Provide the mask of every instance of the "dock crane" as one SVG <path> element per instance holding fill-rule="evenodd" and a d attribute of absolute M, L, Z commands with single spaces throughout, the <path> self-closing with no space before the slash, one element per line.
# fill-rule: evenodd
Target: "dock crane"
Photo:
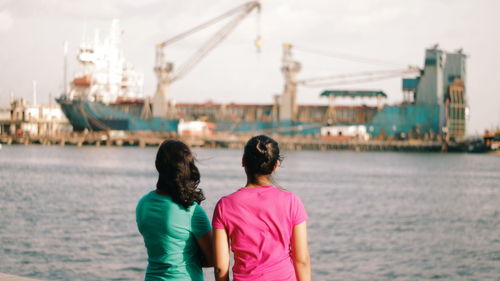
<path fill-rule="evenodd" d="M 173 104 L 169 101 L 168 94 L 168 89 L 171 84 L 185 76 L 191 70 L 229 35 L 242 20 L 254 10 L 256 10 L 259 17 L 261 6 L 259 1 L 251 1 L 230 10 L 216 17 L 181 33 L 156 45 L 156 60 L 154 70 L 158 80 L 157 88 L 153 101 L 153 117 L 170 118 L 174 118 L 176 114 Z M 224 25 L 210 38 L 174 72 L 173 63 L 166 60 L 165 55 L 165 48 L 197 32 L 215 24 L 227 18 L 231 18 L 229 22 Z M 261 43 L 259 33 L 254 43 L 257 48 L 257 52 L 259 52 Z M 258 25 L 257 32 L 260 33 Z"/>
<path fill-rule="evenodd" d="M 312 87 L 310 88 L 338 85 L 354 84 L 381 80 L 409 75 L 419 74 L 421 70 L 417 67 L 413 66 L 409 66 L 403 69 L 399 69 L 372 71 L 346 74 L 333 75 L 297 80 L 297 74 L 301 69 L 301 65 L 299 61 L 294 60 L 292 52 L 293 45 L 289 43 L 283 43 L 283 54 L 281 71 L 285 78 L 284 89 L 279 101 L 280 108 L 279 121 L 295 121 L 298 108 L 296 100 L 297 90 L 297 86 Z M 330 97 L 330 108 L 333 108 L 333 97 Z"/>

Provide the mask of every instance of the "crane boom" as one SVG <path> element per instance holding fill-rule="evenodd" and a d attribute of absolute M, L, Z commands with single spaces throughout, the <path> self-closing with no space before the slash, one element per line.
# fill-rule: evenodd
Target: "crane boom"
<path fill-rule="evenodd" d="M 413 66 L 409 66 L 408 68 L 402 69 L 383 70 L 362 72 L 345 74 L 334 75 L 304 79 L 297 81 L 297 84 L 307 87 L 321 87 L 333 85 L 353 84 L 358 83 L 376 81 L 387 79 L 395 77 L 399 77 L 404 75 L 417 74 L 420 72 L 420 68 Z"/>
<path fill-rule="evenodd" d="M 179 41 L 189 36 L 190 35 L 195 33 L 221 21 L 226 18 L 227 18 L 241 10 L 244 7 L 251 6 L 255 5 L 254 2 L 248 2 L 243 5 L 239 6 L 228 11 L 216 17 L 196 26 L 185 31 L 181 33 L 158 44 L 159 47 L 164 47 L 173 43 L 177 41 Z"/>
<path fill-rule="evenodd" d="M 297 80 L 297 74 L 301 69 L 301 64 L 293 58 L 292 50 L 294 46 L 288 42 L 283 45 L 283 54 L 281 70 L 284 76 L 285 80 L 283 92 L 279 100 L 280 106 L 279 121 L 294 121 L 297 117 L 298 108 L 296 100 L 298 86 L 311 87 L 324 87 L 334 85 L 343 85 L 352 84 L 382 80 L 407 75 L 420 73 L 419 67 L 410 66 L 404 69 L 400 69 L 384 70 L 334 75 Z"/>
<path fill-rule="evenodd" d="M 260 3 L 257 1 L 251 1 L 230 10 L 214 18 L 181 33 L 156 45 L 156 61 L 154 69 L 157 76 L 158 82 L 156 92 L 153 101 L 153 116 L 163 118 L 174 118 L 176 114 L 174 105 L 168 98 L 168 88 L 170 84 L 182 78 L 227 37 L 243 19 L 255 9 L 260 13 Z M 191 56 L 179 67 L 179 70 L 174 73 L 173 63 L 169 62 L 165 60 L 165 51 L 166 47 L 210 26 L 230 17 L 235 16 L 231 20 L 222 27 L 215 35 L 210 38 Z M 259 46 L 260 34 L 258 34 L 256 41 L 257 49 Z"/>
<path fill-rule="evenodd" d="M 212 37 L 203 44 L 201 48 L 197 50 L 195 54 L 190 57 L 179 69 L 176 74 L 172 77 L 171 82 L 172 82 L 181 78 L 185 75 L 201 61 L 212 50 L 220 44 L 236 27 L 254 8 L 259 8 L 260 4 L 257 2 L 250 2 L 245 4 L 243 9 L 239 15 L 226 24 Z"/>

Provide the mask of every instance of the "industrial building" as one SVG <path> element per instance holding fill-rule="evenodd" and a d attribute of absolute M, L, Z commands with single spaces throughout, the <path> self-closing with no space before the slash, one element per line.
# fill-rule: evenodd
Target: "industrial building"
<path fill-rule="evenodd" d="M 62 111 L 59 105 L 55 104 L 43 105 L 28 103 L 22 98 L 11 101 L 11 108 L 5 108 L 0 110 L 0 135 L 34 136 L 45 136 L 54 135 L 63 132 L 71 132 L 72 128 Z"/>

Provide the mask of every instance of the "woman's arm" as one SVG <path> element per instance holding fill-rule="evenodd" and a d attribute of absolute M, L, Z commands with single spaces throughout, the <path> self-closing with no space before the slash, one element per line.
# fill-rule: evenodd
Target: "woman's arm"
<path fill-rule="evenodd" d="M 216 281 L 229 281 L 229 245 L 227 233 L 224 229 L 214 229 L 214 260 L 215 264 L 214 265 L 214 272 Z"/>
<path fill-rule="evenodd" d="M 292 257 L 294 264 L 296 275 L 298 281 L 311 281 L 311 267 L 307 236 L 307 227 L 305 221 L 293 227 L 292 244 Z"/>
<path fill-rule="evenodd" d="M 213 265 L 213 251 L 212 240 L 213 238 L 212 231 L 209 231 L 208 233 L 197 239 L 197 242 L 201 250 L 202 254 L 201 263 L 202 261 L 202 267 L 212 267 Z"/>

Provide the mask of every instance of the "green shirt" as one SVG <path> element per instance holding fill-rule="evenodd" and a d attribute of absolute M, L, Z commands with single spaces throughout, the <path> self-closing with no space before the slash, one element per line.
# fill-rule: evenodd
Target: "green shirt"
<path fill-rule="evenodd" d="M 144 196 L 139 202 L 136 209 L 136 220 L 138 228 L 144 239 L 145 246 L 148 254 L 148 265 L 145 280 L 203 280 L 203 274 L 201 266 L 200 257 L 201 253 L 196 239 L 202 237 L 211 230 L 211 224 L 204 210 L 196 203 L 186 209 L 172 201 L 171 197 L 164 195 L 160 195 L 153 191 Z"/>

